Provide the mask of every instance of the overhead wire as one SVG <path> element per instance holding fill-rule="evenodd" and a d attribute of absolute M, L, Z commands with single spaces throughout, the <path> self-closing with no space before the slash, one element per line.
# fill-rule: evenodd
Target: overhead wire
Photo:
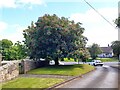
<path fill-rule="evenodd" d="M 86 4 L 87 4 L 98 14 L 108 23 L 115 28 L 115 26 L 113 26 L 113 24 L 108 20 L 100 13 L 88 2 L 85 0 L 84 0 Z"/>

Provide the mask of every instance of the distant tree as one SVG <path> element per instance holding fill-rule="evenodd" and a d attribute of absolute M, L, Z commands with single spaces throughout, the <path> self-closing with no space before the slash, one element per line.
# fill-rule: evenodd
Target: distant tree
<path fill-rule="evenodd" d="M 2 39 L 0 42 L 1 47 L 0 50 L 3 56 L 4 56 L 3 59 L 6 60 L 17 60 L 22 59 L 26 57 L 26 49 L 25 45 L 21 44 L 22 43 L 18 41 L 18 42 L 13 45 L 12 41 L 7 39 Z"/>
<path fill-rule="evenodd" d="M 119 60 L 120 60 L 120 56 L 119 49 L 120 49 L 118 44 L 120 44 L 119 41 L 114 41 L 112 44 L 112 46 L 114 54 L 116 54 Z M 115 21 L 114 23 L 116 24 L 116 27 L 120 28 L 120 17 L 118 17 Z M 118 32 L 120 32 L 119 30 Z M 118 47 L 118 51 L 117 49 Z"/>
<path fill-rule="evenodd" d="M 116 41 L 112 42 L 112 45 L 111 46 L 113 50 L 113 52 L 118 58 L 119 60 L 120 50 L 120 41 Z"/>
<path fill-rule="evenodd" d="M 76 23 L 73 21 L 69 21 L 67 18 L 63 17 L 60 18 L 54 14 L 54 15 L 45 14 L 43 17 L 39 17 L 37 22 L 34 24 L 32 21 L 31 26 L 28 26 L 28 29 L 24 30 L 24 35 L 25 41 L 24 41 L 26 45 L 28 48 L 29 52 L 29 56 L 34 59 L 46 58 L 44 59 L 50 58 L 54 60 L 55 60 L 55 64 L 57 65 L 59 64 L 58 60 L 61 58 L 68 57 L 70 53 L 81 48 L 85 47 L 87 39 L 87 38 L 82 35 L 84 31 L 84 28 L 81 27 L 81 23 Z"/>
<path fill-rule="evenodd" d="M 115 23 L 118 28 L 120 28 L 120 17 L 119 17 L 115 20 L 114 24 Z"/>
<path fill-rule="evenodd" d="M 89 51 L 92 58 L 92 59 L 96 59 L 97 55 L 101 53 L 102 53 L 102 51 L 98 44 L 96 44 L 94 43 L 90 48 L 89 46 Z"/>
<path fill-rule="evenodd" d="M 74 59 L 79 61 L 77 62 L 79 63 L 80 61 L 85 62 L 86 62 L 87 59 L 89 59 L 90 55 L 89 51 L 87 51 L 89 50 L 85 48 L 81 48 L 73 52 L 71 56 L 73 56 Z"/>
<path fill-rule="evenodd" d="M 1 48 L 0 49 L 4 50 L 6 48 L 10 48 L 13 44 L 11 40 L 6 39 L 2 39 L 0 42 Z"/>
<path fill-rule="evenodd" d="M 14 45 L 13 47 L 17 49 L 17 59 L 22 59 L 26 58 L 27 54 L 27 50 L 26 45 L 22 44 L 21 42 L 17 41 Z"/>
<path fill-rule="evenodd" d="M 8 39 L 3 39 L 0 41 L 0 51 L 4 57 L 6 56 L 5 54 L 7 53 L 5 53 L 7 49 L 7 50 L 12 47 L 13 44 L 11 40 L 8 40 Z M 8 52 L 8 51 L 7 51 Z"/>
<path fill-rule="evenodd" d="M 17 47 L 11 46 L 13 47 L 7 48 L 5 48 L 4 51 L 4 60 L 17 60 L 18 59 L 17 56 L 18 56 L 17 53 Z"/>

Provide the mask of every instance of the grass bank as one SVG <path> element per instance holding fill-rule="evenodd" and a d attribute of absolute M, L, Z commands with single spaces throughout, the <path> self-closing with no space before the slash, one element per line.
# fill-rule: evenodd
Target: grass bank
<path fill-rule="evenodd" d="M 68 65 L 54 66 L 50 66 L 36 69 L 29 71 L 28 74 L 43 74 L 58 75 L 63 75 L 72 76 L 76 76 L 84 74 L 94 69 L 94 67 L 86 64 L 80 64 L 76 65 Z"/>
<path fill-rule="evenodd" d="M 46 88 L 50 87 L 56 84 L 64 81 L 64 79 L 50 78 L 28 78 L 20 77 L 22 78 L 18 78 L 10 81 L 3 84 L 2 87 L 3 89 L 2 90 L 4 90 L 4 88 L 6 90 L 10 88 L 14 88 L 14 89 L 15 90 L 17 90 L 15 88 Z M 7 89 L 6 89 L 5 88 L 7 88 Z"/>

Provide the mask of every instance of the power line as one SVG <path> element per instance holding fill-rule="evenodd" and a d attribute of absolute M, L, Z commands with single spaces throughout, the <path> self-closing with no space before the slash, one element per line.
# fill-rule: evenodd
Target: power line
<path fill-rule="evenodd" d="M 112 23 L 108 20 L 101 14 L 89 3 L 85 0 L 84 0 L 86 4 L 87 4 L 97 13 L 107 22 L 112 26 L 115 28 Z"/>

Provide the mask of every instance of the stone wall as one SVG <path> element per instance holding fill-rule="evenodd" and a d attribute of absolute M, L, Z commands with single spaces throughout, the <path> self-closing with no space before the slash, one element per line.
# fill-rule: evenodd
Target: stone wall
<path fill-rule="evenodd" d="M 13 79 L 19 75 L 19 63 L 17 62 L 12 61 L 4 65 L 0 66 L 0 83 L 3 82 Z"/>
<path fill-rule="evenodd" d="M 40 60 L 36 61 L 28 59 L 23 60 L 21 61 L 22 60 L 12 61 L 2 61 L 2 64 L 4 65 L 0 66 L 0 83 L 3 82 L 16 78 L 19 74 L 24 74 L 33 69 L 45 66 L 49 64 L 49 62 L 47 61 L 42 61 Z"/>
<path fill-rule="evenodd" d="M 19 65 L 20 67 L 20 73 L 24 73 L 24 74 L 33 69 L 45 66 L 49 64 L 49 62 L 45 61 L 38 60 L 36 61 L 28 59 L 25 59 L 24 61 L 23 59 Z"/>

